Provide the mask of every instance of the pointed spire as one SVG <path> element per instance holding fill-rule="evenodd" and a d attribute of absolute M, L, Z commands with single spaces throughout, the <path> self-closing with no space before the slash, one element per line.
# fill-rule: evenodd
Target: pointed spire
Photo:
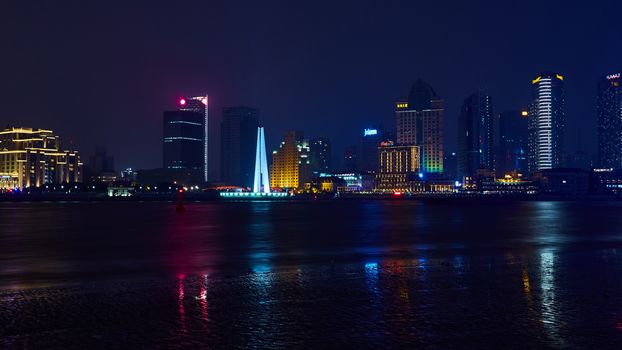
<path fill-rule="evenodd" d="M 256 159 L 255 166 L 254 179 L 253 192 L 258 193 L 262 192 L 265 193 L 270 193 L 270 184 L 268 172 L 266 151 L 265 142 L 264 127 L 258 127 L 257 140 Z"/>

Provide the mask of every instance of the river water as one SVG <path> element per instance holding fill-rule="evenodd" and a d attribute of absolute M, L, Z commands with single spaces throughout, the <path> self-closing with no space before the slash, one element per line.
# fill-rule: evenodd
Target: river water
<path fill-rule="evenodd" d="M 467 349 L 484 348 L 509 349 L 574 348 L 620 349 L 622 345 L 622 202 L 486 202 L 351 201 L 328 201 L 187 203 L 185 212 L 177 213 L 173 202 L 0 203 L 0 348 L 108 348 L 380 348 Z"/>

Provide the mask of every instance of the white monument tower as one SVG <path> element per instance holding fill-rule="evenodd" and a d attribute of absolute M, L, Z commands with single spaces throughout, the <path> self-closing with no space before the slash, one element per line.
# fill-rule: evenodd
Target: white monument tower
<path fill-rule="evenodd" d="M 264 129 L 263 127 L 258 127 L 257 140 L 256 156 L 254 178 L 253 193 L 270 193 L 270 183 L 268 171 L 266 151 Z"/>

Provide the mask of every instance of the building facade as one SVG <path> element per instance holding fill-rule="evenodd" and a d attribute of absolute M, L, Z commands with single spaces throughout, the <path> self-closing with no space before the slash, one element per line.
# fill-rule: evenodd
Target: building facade
<path fill-rule="evenodd" d="M 229 184 L 248 188 L 253 185 L 253 178 L 255 162 L 255 150 L 257 142 L 257 132 L 259 125 L 259 109 L 239 106 L 237 107 L 228 107 L 223 109 L 223 118 L 221 126 L 221 181 Z"/>
<path fill-rule="evenodd" d="M 528 171 L 532 173 L 543 170 L 561 167 L 564 154 L 563 142 L 565 125 L 564 77 L 560 74 L 547 72 L 539 75 L 532 80 L 533 100 L 529 108 L 528 125 L 529 138 L 528 147 Z"/>
<path fill-rule="evenodd" d="M 329 172 L 331 169 L 331 159 L 332 155 L 331 146 L 330 140 L 328 138 L 318 137 L 310 141 L 311 162 L 314 173 Z"/>
<path fill-rule="evenodd" d="M 299 179 L 299 163 L 298 150 L 296 136 L 296 132 L 287 132 L 283 141 L 280 145 L 278 150 L 273 151 L 272 158 L 272 163 L 270 167 L 270 184 L 272 188 L 293 189 L 298 188 L 300 184 Z"/>
<path fill-rule="evenodd" d="M 443 173 L 443 161 L 444 157 L 443 138 L 443 118 L 444 110 L 443 101 L 435 92 L 430 85 L 418 79 L 413 85 L 407 99 L 396 103 L 397 131 L 397 145 L 415 145 L 419 146 L 421 151 L 420 163 L 420 170 L 424 173 Z"/>
<path fill-rule="evenodd" d="M 33 186 L 38 187 L 47 184 L 55 184 L 77 182 L 82 182 L 83 164 L 77 151 L 66 150 L 62 145 L 60 137 L 56 135 L 50 130 L 23 128 L 8 128 L 0 131 L 0 189 L 24 188 Z"/>
<path fill-rule="evenodd" d="M 598 82 L 597 105 L 598 154 L 598 164 L 602 168 L 622 169 L 622 98 L 621 73 L 615 73 L 604 76 Z"/>
<path fill-rule="evenodd" d="M 403 145 L 401 146 L 388 146 L 378 148 L 378 171 L 376 174 L 376 181 L 375 190 L 379 192 L 421 192 L 424 188 L 423 182 L 420 179 L 420 166 L 421 162 L 420 157 L 420 147 L 413 145 Z"/>
<path fill-rule="evenodd" d="M 498 177 L 502 177 L 507 174 L 527 174 L 527 168 L 528 130 L 527 122 L 529 113 L 525 108 L 524 110 L 506 111 L 499 114 L 499 145 L 496 168 Z"/>
<path fill-rule="evenodd" d="M 203 181 L 208 183 L 209 177 L 209 99 L 207 95 L 203 96 L 199 96 L 183 98 L 179 99 L 179 111 L 193 112 L 201 114 L 203 119 L 202 123 L 203 127 L 203 164 L 201 168 L 203 173 Z"/>
<path fill-rule="evenodd" d="M 173 172 L 191 172 L 196 182 L 202 182 L 204 179 L 204 165 L 205 167 L 204 148 L 205 136 L 204 115 L 196 111 L 184 109 L 185 110 L 172 111 L 164 112 L 163 121 L 163 167 L 166 171 Z"/>
<path fill-rule="evenodd" d="M 459 176 L 472 176 L 480 169 L 494 170 L 494 164 L 493 114 L 492 100 L 490 96 L 482 91 L 468 96 L 463 103 L 458 121 L 458 168 Z"/>
<path fill-rule="evenodd" d="M 372 127 L 364 129 L 360 139 L 358 156 L 359 163 L 356 169 L 363 172 L 368 172 L 373 173 L 377 171 L 378 161 L 378 148 L 384 137 L 384 128 L 380 125 L 376 125 Z"/>

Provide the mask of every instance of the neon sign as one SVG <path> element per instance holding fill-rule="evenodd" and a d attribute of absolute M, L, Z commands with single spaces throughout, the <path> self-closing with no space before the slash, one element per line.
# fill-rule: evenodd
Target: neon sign
<path fill-rule="evenodd" d="M 364 136 L 369 136 L 376 135 L 378 134 L 378 130 L 376 129 L 364 129 Z"/>

